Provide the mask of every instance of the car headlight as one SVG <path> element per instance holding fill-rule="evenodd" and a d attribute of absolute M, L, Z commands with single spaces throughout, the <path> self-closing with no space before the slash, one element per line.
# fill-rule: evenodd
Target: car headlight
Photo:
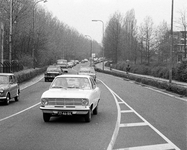
<path fill-rule="evenodd" d="M 1 88 L 0 91 L 0 93 L 3 93 L 4 91 L 5 90 Z"/>
<path fill-rule="evenodd" d="M 82 99 L 82 105 L 85 106 L 89 105 L 89 100 L 87 99 Z"/>
<path fill-rule="evenodd" d="M 43 98 L 41 100 L 41 107 L 43 107 L 48 104 L 48 103 L 47 99 Z"/>

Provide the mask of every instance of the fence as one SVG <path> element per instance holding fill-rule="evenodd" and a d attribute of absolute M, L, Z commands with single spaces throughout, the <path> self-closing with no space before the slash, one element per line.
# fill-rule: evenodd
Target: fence
<path fill-rule="evenodd" d="M 10 61 L 5 61 L 2 63 L 0 63 L 0 72 L 3 73 L 10 73 L 17 72 L 21 70 L 23 70 L 23 66 L 16 61 L 12 61 L 11 65 L 9 62 Z"/>

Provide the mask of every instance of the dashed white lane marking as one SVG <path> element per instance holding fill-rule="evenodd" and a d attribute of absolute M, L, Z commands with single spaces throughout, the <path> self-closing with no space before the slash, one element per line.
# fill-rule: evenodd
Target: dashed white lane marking
<path fill-rule="evenodd" d="M 165 136 L 158 130 L 153 126 L 139 114 L 131 107 L 121 98 L 111 89 L 102 81 L 100 79 L 100 83 L 101 81 L 111 93 L 113 96 L 115 100 L 118 112 L 118 114 L 115 128 L 113 134 L 113 135 L 109 144 L 107 150 L 112 150 L 116 140 L 119 130 L 120 126 L 125 127 L 125 125 L 126 125 L 127 127 L 131 125 L 129 123 L 127 126 L 127 124 L 120 124 L 121 117 L 121 113 L 119 105 L 119 103 L 121 104 L 122 102 L 140 118 L 144 123 L 143 124 L 141 123 L 137 123 L 136 125 L 140 126 L 141 125 L 148 125 L 150 127 L 167 142 L 166 146 L 173 148 L 171 149 L 180 150 L 175 144 L 174 144 Z M 150 150 L 155 149 L 155 145 L 151 145 L 150 144 L 149 150 Z M 141 149 L 138 149 L 138 148 L 141 148 L 142 146 L 138 147 L 137 146 L 137 149 L 135 149 L 136 150 L 141 150 Z M 159 147 L 163 150 L 165 149 L 164 147 Z M 130 148 L 126 148 L 125 150 L 130 150 Z M 121 102 L 118 102 L 117 98 L 121 101 Z M 131 124 L 133 126 L 135 126 L 135 124 Z M 147 147 L 149 146 L 144 146 L 144 148 Z M 152 149 L 150 147 L 152 146 Z M 159 150 L 159 148 L 157 148 L 158 150 Z M 161 145 L 163 146 L 163 144 Z M 156 146 L 158 147 L 158 145 Z M 168 149 L 167 147 L 166 149 Z M 134 149 L 131 149 L 133 150 L 134 150 Z M 145 149 L 142 149 L 143 150 Z"/>
<path fill-rule="evenodd" d="M 33 105 L 25 109 L 11 115 L 4 118 L 0 119 L 0 122 L 8 119 L 20 114 L 28 110 L 33 108 L 34 107 L 35 107 L 40 104 L 40 102 L 38 103 Z M 31 80 L 32 81 L 26 84 L 21 85 L 20 89 L 22 90 L 30 86 L 35 84 L 40 81 L 43 77 L 43 75 L 40 76 L 34 80 L 35 79 Z"/>
<path fill-rule="evenodd" d="M 136 147 L 126 148 L 114 149 L 117 150 L 161 150 L 165 149 L 166 150 L 173 149 L 173 148 L 170 144 L 166 143 L 167 144 L 158 144 L 154 145 L 140 146 Z"/>
<path fill-rule="evenodd" d="M 0 119 L 0 123 L 2 121 L 10 118 L 20 114 L 36 106 L 40 104 L 40 102 L 27 108 L 23 110 L 11 115 L 4 118 Z"/>

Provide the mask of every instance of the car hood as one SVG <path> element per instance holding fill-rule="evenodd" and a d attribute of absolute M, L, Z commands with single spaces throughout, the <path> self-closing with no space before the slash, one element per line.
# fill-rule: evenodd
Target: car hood
<path fill-rule="evenodd" d="M 50 89 L 48 90 L 43 93 L 41 98 L 88 98 L 89 100 L 92 91 L 91 90 L 75 89 Z"/>
<path fill-rule="evenodd" d="M 0 84 L 0 89 L 4 89 L 8 88 L 8 84 Z"/>

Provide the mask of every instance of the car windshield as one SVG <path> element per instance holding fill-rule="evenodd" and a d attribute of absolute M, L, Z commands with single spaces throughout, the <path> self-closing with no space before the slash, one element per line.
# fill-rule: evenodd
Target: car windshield
<path fill-rule="evenodd" d="M 5 84 L 9 83 L 8 76 L 0 76 L 0 84 Z"/>
<path fill-rule="evenodd" d="M 62 70 L 58 67 L 51 67 L 46 70 L 49 72 L 60 72 Z"/>
<path fill-rule="evenodd" d="M 52 83 L 50 87 L 51 88 L 59 88 L 70 89 L 68 88 L 77 89 L 87 89 L 87 90 L 91 89 L 91 88 L 88 78 L 82 77 L 57 77 L 59 78 L 55 78 L 55 79 Z"/>

